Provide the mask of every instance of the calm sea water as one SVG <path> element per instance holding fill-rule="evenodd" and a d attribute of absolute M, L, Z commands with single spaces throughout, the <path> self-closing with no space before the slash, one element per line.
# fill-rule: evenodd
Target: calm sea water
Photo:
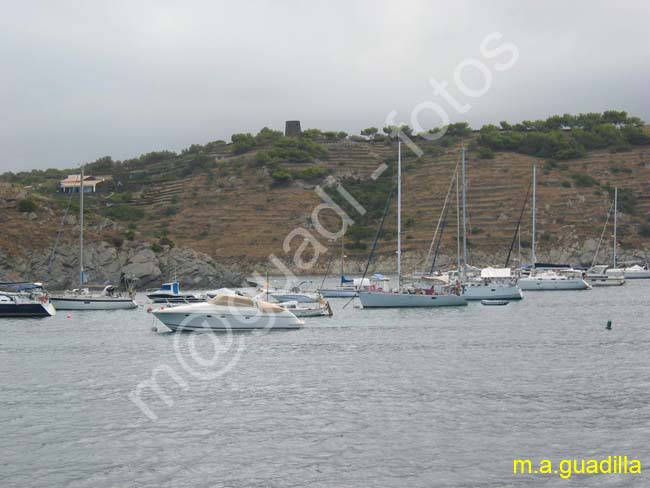
<path fill-rule="evenodd" d="M 647 475 L 560 478 L 556 476 L 512 476 L 512 458 L 552 459 L 629 455 L 650 468 L 650 324 L 648 318 L 650 283 L 639 281 L 621 288 L 576 292 L 528 293 L 524 301 L 503 307 L 486 307 L 476 303 L 459 309 L 403 310 L 361 310 L 334 300 L 335 317 L 310 319 L 303 330 L 216 336 L 209 334 L 163 334 L 151 331 L 156 319 L 144 310 L 101 313 L 61 312 L 51 319 L 0 320 L 0 487 L 214 487 L 261 487 L 320 486 L 343 487 L 650 486 Z M 162 400 L 148 388 L 140 397 L 157 419 L 151 421 L 128 395 L 156 369 Z M 613 320 L 613 331 L 604 330 L 607 319 Z"/>

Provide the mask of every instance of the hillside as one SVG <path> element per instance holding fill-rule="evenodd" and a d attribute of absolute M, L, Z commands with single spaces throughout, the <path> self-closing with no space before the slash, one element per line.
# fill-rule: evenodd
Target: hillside
<path fill-rule="evenodd" d="M 290 255 L 283 251 L 283 240 L 295 227 L 305 227 L 338 257 L 341 244 L 327 241 L 316 232 L 309 216 L 322 201 L 313 188 L 320 183 L 337 202 L 341 201 L 334 186 L 340 182 L 370 213 L 362 218 L 352 210 L 349 216 L 357 221 L 346 238 L 346 255 L 359 266 L 365 259 L 393 178 L 397 147 L 395 140 L 385 136 L 349 137 L 341 133 L 316 133 L 291 141 L 272 131 L 262 132 L 261 144 L 233 136 L 233 144 L 218 142 L 192 147 L 178 155 L 161 151 L 119 164 L 106 157 L 87 166 L 87 173 L 112 177 L 112 190 L 87 197 L 88 240 L 103 240 L 118 247 L 128 240 L 146 242 L 156 253 L 168 246 L 187 247 L 205 253 L 218 262 L 261 271 L 272 253 L 289 263 L 302 238 L 293 240 Z M 503 150 L 491 137 L 492 129 L 485 130 L 447 135 L 438 141 L 415 140 L 424 152 L 420 158 L 403 146 L 403 249 L 407 266 L 415 266 L 428 249 L 463 143 L 467 148 L 467 198 L 470 253 L 475 264 L 503 264 L 531 177 L 533 162 L 538 164 L 538 236 L 539 258 L 589 262 L 605 220 L 615 185 L 621 190 L 620 239 L 622 258 L 643 260 L 650 249 L 650 145 L 639 139 L 633 145 L 581 150 L 562 159 L 521 153 L 525 149 Z M 68 205 L 69 197 L 55 191 L 59 178 L 75 171 L 52 171 L 2 175 L 0 183 L 0 217 L 3 221 L 0 250 L 10 257 L 37 251 L 48 252 L 54 242 L 62 215 Z M 395 204 L 393 200 L 386 233 L 378 248 L 379 262 L 388 271 L 395 249 Z M 455 255 L 455 210 L 451 210 L 441 250 L 449 262 Z M 64 226 L 63 241 L 69 244 L 76 240 L 76 197 L 72 199 L 68 226 Z M 526 254 L 530 245 L 530 205 L 524 217 L 521 239 Z M 321 214 L 324 223 L 335 231 L 339 228 L 338 218 L 326 211 Z M 367 178 L 384 162 L 390 166 L 376 181 Z M 25 199 L 36 203 L 31 212 L 19 208 Z M 320 257 L 319 270 L 325 268 L 329 257 Z"/>

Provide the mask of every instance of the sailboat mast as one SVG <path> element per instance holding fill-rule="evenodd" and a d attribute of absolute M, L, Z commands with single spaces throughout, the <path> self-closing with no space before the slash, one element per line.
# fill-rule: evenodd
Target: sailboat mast
<path fill-rule="evenodd" d="M 345 259 L 344 250 L 344 236 L 342 236 L 341 239 L 341 269 L 340 273 L 341 277 L 341 285 L 343 285 L 344 269 L 344 257 Z"/>
<path fill-rule="evenodd" d="M 456 181 L 456 195 L 457 233 L 457 269 L 460 277 L 461 269 L 461 238 L 460 215 L 460 202 L 459 181 L 459 177 L 457 170 L 455 175 Z"/>
<path fill-rule="evenodd" d="M 398 140 L 398 182 L 397 209 L 397 277 L 398 289 L 401 288 L 401 142 L 402 141 Z"/>
<path fill-rule="evenodd" d="M 616 268 L 617 266 L 617 210 L 618 190 L 616 186 L 614 194 L 614 230 L 613 253 L 613 267 Z"/>
<path fill-rule="evenodd" d="M 531 254 L 532 266 L 535 267 L 536 257 L 536 163 L 534 163 L 533 168 L 533 185 L 532 208 L 532 233 Z"/>
<path fill-rule="evenodd" d="M 83 197 L 84 191 L 84 165 L 81 166 L 80 181 L 79 191 L 80 193 L 80 256 L 79 260 L 80 270 L 80 284 L 82 288 L 85 280 L 84 277 L 84 266 L 83 259 L 84 255 L 83 251 L 84 239 L 83 241 L 84 217 L 84 201 Z"/>
<path fill-rule="evenodd" d="M 463 218 L 462 227 L 463 225 L 463 277 L 464 279 L 467 271 L 468 258 L 467 251 L 467 240 L 466 217 L 467 219 L 466 210 L 466 188 L 465 165 L 465 149 L 463 144 L 461 153 L 462 157 L 462 196 Z"/>

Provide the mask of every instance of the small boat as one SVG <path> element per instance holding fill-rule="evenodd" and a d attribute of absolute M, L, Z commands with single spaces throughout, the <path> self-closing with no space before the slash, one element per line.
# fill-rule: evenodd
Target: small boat
<path fill-rule="evenodd" d="M 279 303 L 278 305 L 294 314 L 295 316 L 300 318 L 307 317 L 311 317 L 324 316 L 331 317 L 333 313 L 328 301 L 323 300 L 317 304 L 293 302 L 287 302 Z"/>
<path fill-rule="evenodd" d="M 0 285 L 12 288 L 16 291 L 0 291 L 0 317 L 42 317 L 53 316 L 57 313 L 55 307 L 50 303 L 48 295 L 43 289 L 41 283 L 13 282 L 2 282 Z"/>
<path fill-rule="evenodd" d="M 299 320 L 294 314 L 278 305 L 242 296 L 219 295 L 206 302 L 183 305 L 154 311 L 154 316 L 173 331 L 223 331 L 269 329 L 298 329 L 304 325 L 304 321 Z"/>
<path fill-rule="evenodd" d="M 146 295 L 148 299 L 154 303 L 187 303 L 202 302 L 206 300 L 206 298 L 199 295 L 188 293 L 180 293 L 179 282 L 175 281 L 176 282 L 163 283 L 159 289 L 154 291 L 149 291 Z"/>
<path fill-rule="evenodd" d="M 318 303 L 322 298 L 320 293 L 306 292 L 301 289 L 301 285 L 312 282 L 303 281 L 298 284 L 287 289 L 275 288 L 271 288 L 267 285 L 263 288 L 259 289 L 259 293 L 271 297 L 277 301 L 280 302 L 296 301 L 302 303 Z"/>
<path fill-rule="evenodd" d="M 499 306 L 508 305 L 510 301 L 506 300 L 488 299 L 481 300 L 481 305 L 493 306 Z"/>

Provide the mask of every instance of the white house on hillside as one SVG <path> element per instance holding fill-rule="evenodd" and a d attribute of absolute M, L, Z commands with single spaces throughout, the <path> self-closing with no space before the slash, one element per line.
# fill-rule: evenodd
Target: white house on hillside
<path fill-rule="evenodd" d="M 65 179 L 60 181 L 60 191 L 66 193 L 78 193 L 81 185 L 81 179 L 79 174 L 75 175 L 68 175 Z M 104 178 L 100 178 L 90 175 L 84 175 L 83 185 L 84 193 L 94 193 L 98 191 L 100 186 L 107 180 Z"/>

